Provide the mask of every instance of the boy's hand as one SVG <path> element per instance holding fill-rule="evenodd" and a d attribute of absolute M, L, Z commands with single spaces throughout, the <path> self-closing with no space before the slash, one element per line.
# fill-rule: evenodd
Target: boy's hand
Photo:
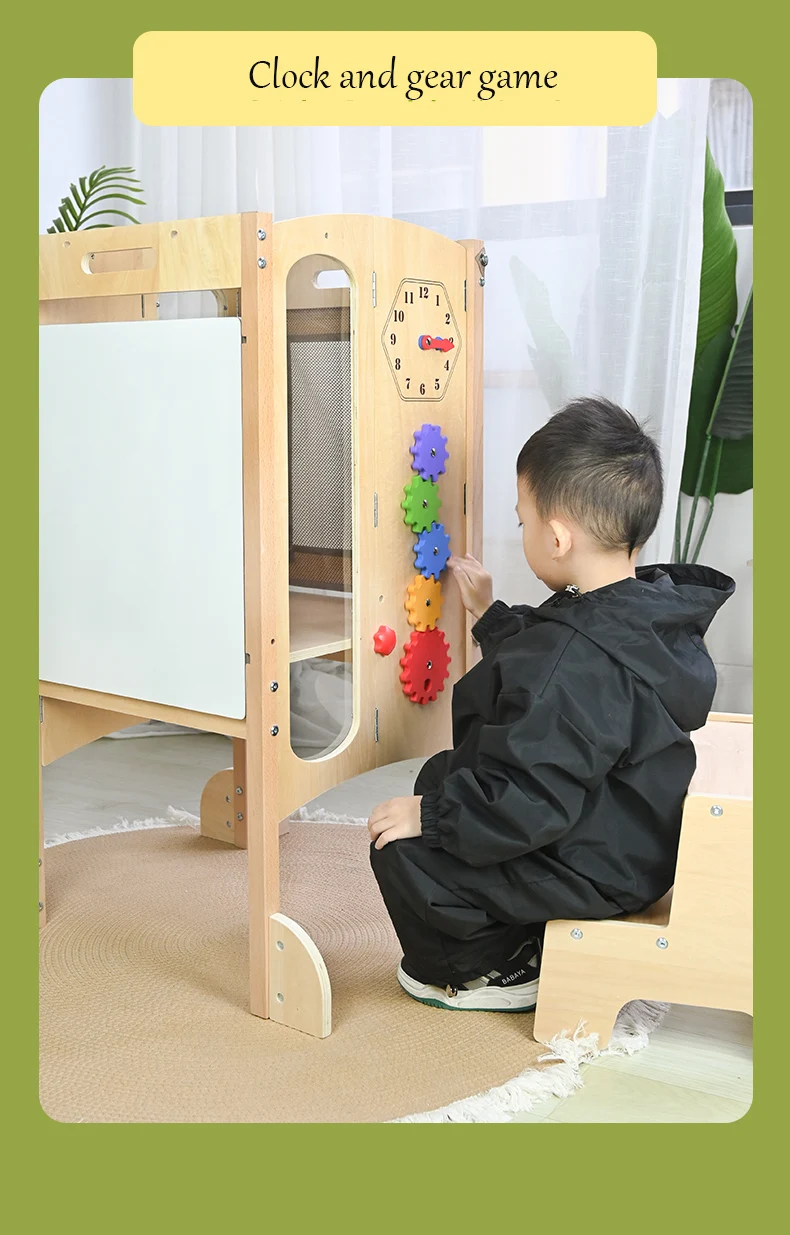
<path fill-rule="evenodd" d="M 464 606 L 478 621 L 494 602 L 492 576 L 485 570 L 481 563 L 468 553 L 463 557 L 451 556 L 448 561 L 458 583 Z"/>
<path fill-rule="evenodd" d="M 380 804 L 373 811 L 368 822 L 368 827 L 371 839 L 375 841 L 375 849 L 381 849 L 392 840 L 421 836 L 421 795 L 395 798 Z"/>

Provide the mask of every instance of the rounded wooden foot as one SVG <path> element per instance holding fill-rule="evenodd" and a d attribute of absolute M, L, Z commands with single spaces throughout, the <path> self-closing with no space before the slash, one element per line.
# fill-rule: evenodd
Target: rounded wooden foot
<path fill-rule="evenodd" d="M 304 929 L 283 914 L 276 913 L 270 916 L 269 971 L 270 1019 L 319 1038 L 327 1037 L 331 1031 L 331 988 L 325 963 L 316 945 Z"/>

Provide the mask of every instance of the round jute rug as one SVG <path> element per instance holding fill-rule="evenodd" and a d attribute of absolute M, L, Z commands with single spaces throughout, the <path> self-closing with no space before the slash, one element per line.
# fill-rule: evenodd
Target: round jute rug
<path fill-rule="evenodd" d="M 48 850 L 48 921 L 41 940 L 40 1096 L 43 1108 L 55 1120 L 69 1122 L 380 1122 L 433 1110 L 502 1084 L 530 1067 L 553 1067 L 537 1061 L 546 1049 L 532 1039 L 532 1015 L 446 1012 L 417 1004 L 402 993 L 394 977 L 400 951 L 369 866 L 367 829 L 343 825 L 295 823 L 281 842 L 282 910 L 309 931 L 325 958 L 333 990 L 333 1033 L 321 1041 L 248 1014 L 246 853 L 198 836 L 190 826 L 127 832 L 57 846 Z"/>

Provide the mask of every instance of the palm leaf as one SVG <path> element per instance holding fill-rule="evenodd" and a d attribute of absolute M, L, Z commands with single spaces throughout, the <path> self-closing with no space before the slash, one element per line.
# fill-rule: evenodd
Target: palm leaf
<path fill-rule="evenodd" d="M 753 292 L 750 292 L 746 307 L 729 354 L 727 364 L 708 427 L 708 432 L 718 438 L 730 441 L 739 441 L 753 435 Z"/>
<path fill-rule="evenodd" d="M 74 182 L 70 186 L 70 196 L 62 198 L 57 217 L 47 230 L 49 234 L 73 230 L 115 226 L 112 222 L 94 222 L 98 219 L 123 218 L 135 225 L 140 221 L 126 212 L 113 206 L 106 206 L 96 210 L 96 206 L 102 202 L 116 203 L 122 200 L 142 207 L 147 203 L 137 195 L 142 191 L 139 180 L 131 174 L 136 170 L 132 167 L 107 167 L 103 165 L 86 176 L 78 178 L 79 190 Z"/>

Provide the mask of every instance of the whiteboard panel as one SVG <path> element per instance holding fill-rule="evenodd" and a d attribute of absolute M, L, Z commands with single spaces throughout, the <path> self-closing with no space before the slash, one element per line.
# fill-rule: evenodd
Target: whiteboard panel
<path fill-rule="evenodd" d="M 230 318 L 47 326 L 40 330 L 40 673 L 44 680 L 235 718 L 245 716 L 240 320 Z"/>

